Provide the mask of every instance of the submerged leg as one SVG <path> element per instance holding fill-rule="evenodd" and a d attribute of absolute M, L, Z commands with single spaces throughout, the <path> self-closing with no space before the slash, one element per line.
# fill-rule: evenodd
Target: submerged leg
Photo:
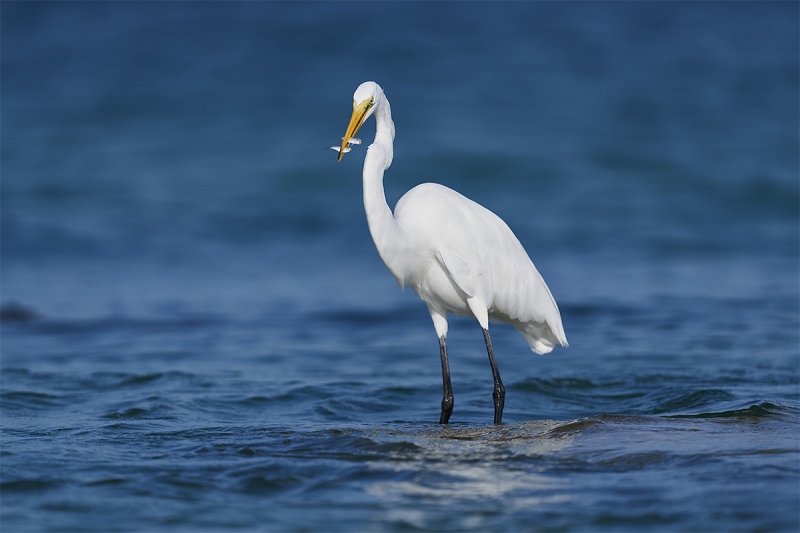
<path fill-rule="evenodd" d="M 439 424 L 447 424 L 452 413 L 454 404 L 450 375 L 446 343 L 446 336 L 443 335 L 439 337 L 439 341 L 443 381 L 443 399 L 441 405 L 441 414 Z"/>
<path fill-rule="evenodd" d="M 494 407 L 494 423 L 499 425 L 502 421 L 502 417 L 504 405 L 505 391 L 496 363 L 491 341 L 488 330 L 484 328 L 483 333 L 484 338 L 492 371 L 494 383 L 493 395 Z"/>

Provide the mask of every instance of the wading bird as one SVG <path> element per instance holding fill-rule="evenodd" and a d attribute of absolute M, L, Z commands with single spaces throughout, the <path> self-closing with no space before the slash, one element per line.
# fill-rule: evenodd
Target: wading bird
<path fill-rule="evenodd" d="M 340 146 L 331 148 L 338 151 L 338 161 L 360 141 L 353 137 L 370 115 L 376 118 L 376 135 L 373 143 L 368 147 L 363 166 L 363 198 L 369 229 L 380 257 L 401 287 L 410 286 L 428 307 L 439 342 L 443 381 L 440 423 L 446 425 L 452 413 L 454 402 L 450 377 L 446 340 L 449 314 L 474 317 L 481 325 L 493 376 L 494 424 L 501 424 L 504 404 L 505 391 L 497 366 L 488 329 L 489 320 L 508 323 L 523 335 L 534 352 L 541 354 L 549 353 L 556 344 L 568 346 L 557 305 L 546 284 L 517 238 L 505 223 L 494 213 L 447 187 L 432 183 L 421 184 L 408 191 L 397 203 L 393 214 L 385 199 L 383 175 L 392 163 L 395 132 L 389 103 L 381 87 L 374 82 L 364 82 L 354 92 L 352 116 Z"/>

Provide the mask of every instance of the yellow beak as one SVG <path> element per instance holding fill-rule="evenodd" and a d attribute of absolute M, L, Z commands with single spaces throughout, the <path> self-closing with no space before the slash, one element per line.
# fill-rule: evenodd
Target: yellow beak
<path fill-rule="evenodd" d="M 370 110 L 373 104 L 373 98 L 369 98 L 358 105 L 354 105 L 353 112 L 339 151 L 337 161 L 341 160 L 344 154 L 344 150 L 347 146 L 349 141 L 358 131 L 363 124 L 367 116 L 368 111 Z"/>

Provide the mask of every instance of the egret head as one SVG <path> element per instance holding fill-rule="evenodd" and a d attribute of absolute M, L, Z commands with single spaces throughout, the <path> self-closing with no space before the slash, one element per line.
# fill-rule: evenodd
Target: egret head
<path fill-rule="evenodd" d="M 353 100 L 353 112 L 339 151 L 338 160 L 342 158 L 348 145 L 348 141 L 354 136 L 369 116 L 373 114 L 377 105 L 383 101 L 383 91 L 377 83 L 369 81 L 361 84 L 354 93 Z"/>

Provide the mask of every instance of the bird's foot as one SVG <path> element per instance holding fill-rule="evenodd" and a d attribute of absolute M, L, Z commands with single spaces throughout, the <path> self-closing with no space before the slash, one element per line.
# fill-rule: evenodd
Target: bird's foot
<path fill-rule="evenodd" d="M 454 404 L 454 398 L 451 396 L 443 398 L 441 406 L 441 414 L 439 424 L 447 424 L 452 413 Z"/>
<path fill-rule="evenodd" d="M 494 424 L 501 424 L 504 407 L 505 389 L 501 383 L 500 386 L 495 388 L 492 395 L 494 404 Z"/>

